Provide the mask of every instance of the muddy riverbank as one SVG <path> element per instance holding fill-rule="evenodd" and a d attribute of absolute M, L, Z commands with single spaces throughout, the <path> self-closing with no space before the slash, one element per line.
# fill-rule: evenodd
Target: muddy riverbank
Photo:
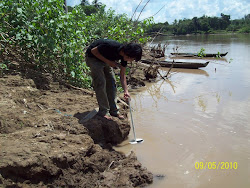
<path fill-rule="evenodd" d="M 98 107 L 95 96 L 88 91 L 70 88 L 53 81 L 50 75 L 33 72 L 29 78 L 17 72 L 13 75 L 7 75 L 0 79 L 0 157 L 0 187 L 127 187 L 142 187 L 153 182 L 153 175 L 144 167 L 140 163 L 133 152 L 128 156 L 113 150 L 112 146 L 117 144 L 126 139 L 130 130 L 130 126 L 127 116 L 127 110 L 125 105 L 119 104 L 126 119 L 122 121 L 114 117 L 112 122 L 96 116 L 88 122 L 80 123 L 81 118 L 94 109 Z M 142 69 L 139 70 L 138 77 L 131 78 L 129 82 L 135 87 L 143 85 Z"/>

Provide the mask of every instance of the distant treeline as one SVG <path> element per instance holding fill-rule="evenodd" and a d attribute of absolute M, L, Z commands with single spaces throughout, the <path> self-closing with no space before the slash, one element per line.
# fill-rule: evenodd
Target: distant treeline
<path fill-rule="evenodd" d="M 170 24 L 167 22 L 163 23 L 159 23 L 153 24 L 148 28 L 147 33 L 153 33 L 158 32 L 168 34 L 180 35 L 187 34 L 211 33 L 226 32 L 228 32 L 250 33 L 250 14 L 246 15 L 243 19 L 230 20 L 230 15 L 226 15 L 222 13 L 221 12 L 221 17 L 210 17 L 203 15 L 205 16 L 199 17 L 200 18 L 195 17 L 191 19 L 185 19 L 177 21 L 176 19 L 173 23 L 174 24 Z"/>

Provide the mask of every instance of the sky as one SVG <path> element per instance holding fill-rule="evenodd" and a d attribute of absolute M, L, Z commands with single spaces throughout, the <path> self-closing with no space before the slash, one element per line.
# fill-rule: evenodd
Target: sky
<path fill-rule="evenodd" d="M 154 23 L 162 22 L 163 23 L 167 21 L 171 25 L 175 19 L 179 20 L 184 18 L 191 19 L 194 17 L 200 17 L 204 15 L 209 16 L 213 16 L 220 17 L 221 13 L 231 16 L 231 20 L 243 18 L 245 15 L 250 14 L 250 0 L 150 0 L 146 7 L 144 9 L 139 18 L 139 20 L 154 16 Z M 110 8 L 116 11 L 116 13 L 121 14 L 125 13 L 130 17 L 132 16 L 137 6 L 140 5 L 136 12 L 135 16 L 136 20 L 142 9 L 148 0 L 99 0 L 99 2 L 105 4 L 107 9 Z M 67 0 L 67 5 L 74 6 L 80 4 L 81 0 Z M 156 13 L 161 9 L 161 10 L 157 15 Z M 93 0 L 89 0 L 90 4 Z"/>

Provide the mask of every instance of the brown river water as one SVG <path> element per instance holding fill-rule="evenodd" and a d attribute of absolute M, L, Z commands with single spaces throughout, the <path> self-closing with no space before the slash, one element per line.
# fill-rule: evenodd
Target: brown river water
<path fill-rule="evenodd" d="M 229 52 L 223 59 L 209 58 L 210 62 L 208 66 L 199 70 L 183 69 L 171 69 L 171 76 L 167 81 L 161 80 L 155 83 L 151 83 L 138 91 L 132 92 L 132 98 L 131 105 L 133 109 L 133 118 L 137 136 L 144 139 L 144 143 L 132 145 L 130 144 L 115 148 L 127 154 L 131 151 L 135 152 L 142 165 L 148 168 L 154 175 L 154 183 L 149 188 L 250 188 L 250 35 L 238 34 L 234 35 L 183 36 L 181 37 L 159 37 L 155 42 L 169 43 L 166 51 L 167 59 L 170 59 L 169 55 L 178 45 L 178 52 L 199 52 L 201 48 L 205 48 L 205 53 Z M 165 75 L 169 68 L 162 68 L 161 74 Z M 188 59 L 188 61 L 206 61 L 198 59 Z M 133 140 L 132 130 L 128 140 Z"/>

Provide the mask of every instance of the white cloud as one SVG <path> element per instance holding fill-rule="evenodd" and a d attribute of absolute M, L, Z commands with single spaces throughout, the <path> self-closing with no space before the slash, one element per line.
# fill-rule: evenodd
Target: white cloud
<path fill-rule="evenodd" d="M 249 0 L 232 0 L 228 1 L 220 0 L 189 0 L 188 2 L 185 0 L 174 0 L 176 1 L 168 0 L 151 0 L 145 8 L 140 17 L 140 19 L 148 18 L 148 17 L 152 16 L 159 10 L 164 6 L 164 8 L 156 15 L 154 17 L 155 22 L 163 22 L 167 21 L 171 24 L 176 18 L 177 20 L 186 18 L 190 19 L 194 17 L 200 17 L 204 15 L 211 16 L 217 16 L 219 17 L 221 13 L 223 13 L 231 16 L 231 19 L 236 19 L 241 18 L 250 13 L 250 5 Z M 119 15 L 124 13 L 131 17 L 141 0 L 98 0 L 107 6 L 107 8 L 111 8 L 116 11 Z M 81 0 L 67 0 L 69 6 L 73 6 L 80 3 Z M 135 17 L 137 18 L 141 10 L 148 0 L 143 0 L 139 8 L 138 9 Z M 92 0 L 89 1 L 91 4 Z"/>
<path fill-rule="evenodd" d="M 68 6 L 72 6 L 72 7 L 76 5 L 80 4 L 81 0 L 67 0 L 67 4 Z"/>
<path fill-rule="evenodd" d="M 245 15 L 250 14 L 250 3 L 246 1 L 241 1 L 243 2 L 236 0 L 232 0 L 234 1 L 230 1 L 226 3 L 224 3 L 224 7 L 220 8 L 222 9 L 222 13 L 231 15 L 231 18 L 234 19 L 241 18 Z"/>
<path fill-rule="evenodd" d="M 126 14 L 130 17 L 132 16 L 137 6 L 139 5 L 140 1 L 141 0 L 130 0 L 132 1 L 124 0 L 98 0 L 101 2 L 106 5 L 107 8 L 111 8 L 117 12 L 115 13 L 121 14 L 125 13 Z"/>

